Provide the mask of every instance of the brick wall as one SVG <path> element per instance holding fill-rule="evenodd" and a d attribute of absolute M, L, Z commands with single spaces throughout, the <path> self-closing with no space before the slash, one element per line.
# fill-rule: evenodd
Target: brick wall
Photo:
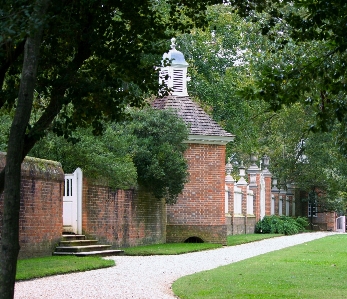
<path fill-rule="evenodd" d="M 322 213 L 317 213 L 317 217 L 312 217 L 313 228 L 314 230 L 327 231 L 336 231 L 336 217 L 337 217 L 335 212 L 320 212 Z"/>
<path fill-rule="evenodd" d="M 64 175 L 60 163 L 27 157 L 22 164 L 21 193 L 20 218 L 19 228 L 20 226 L 19 237 L 20 247 L 19 258 L 23 258 L 37 256 L 44 256 L 51 255 L 57 243 L 61 237 L 63 224 L 62 220 Z M 3 204 L 3 193 L 0 197 L 0 234 L 1 230 Z M 0 152 L 0 170 L 5 166 L 5 155 Z"/>
<path fill-rule="evenodd" d="M 264 174 L 265 186 L 265 215 L 271 215 L 271 201 L 272 199 L 271 186 L 272 188 L 271 183 L 272 178 L 271 174 L 266 174 L 268 173 Z"/>
<path fill-rule="evenodd" d="M 83 233 L 90 237 L 95 238 L 114 247 L 125 247 L 148 244 L 161 243 L 165 243 L 166 223 L 166 212 L 164 200 L 159 200 L 140 190 L 120 190 L 112 191 L 108 186 L 95 183 L 84 178 L 83 182 L 82 217 L 82 225 Z"/>
<path fill-rule="evenodd" d="M 186 185 L 176 204 L 167 207 L 167 242 L 182 242 L 191 237 L 197 237 L 201 239 L 205 242 L 216 242 L 226 244 L 225 202 L 225 145 L 189 144 L 188 148 L 185 153 L 185 157 L 188 161 L 189 167 L 189 181 Z"/>

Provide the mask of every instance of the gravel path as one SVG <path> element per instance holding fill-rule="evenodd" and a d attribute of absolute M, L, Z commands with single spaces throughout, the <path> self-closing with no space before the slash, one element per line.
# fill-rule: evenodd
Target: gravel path
<path fill-rule="evenodd" d="M 141 299 L 171 299 L 175 298 L 171 290 L 171 284 L 180 277 L 205 270 L 211 269 L 262 254 L 334 234 L 327 232 L 317 232 L 315 233 L 307 233 L 291 236 L 284 236 L 247 244 L 200 252 L 181 255 L 137 257 L 121 256 L 109 257 L 116 261 L 116 266 L 109 268 L 79 273 L 55 276 L 16 283 L 15 290 L 15 299 L 57 298 L 61 299 L 72 298 L 86 299 L 91 298 L 109 298 L 126 299 L 130 298 Z"/>

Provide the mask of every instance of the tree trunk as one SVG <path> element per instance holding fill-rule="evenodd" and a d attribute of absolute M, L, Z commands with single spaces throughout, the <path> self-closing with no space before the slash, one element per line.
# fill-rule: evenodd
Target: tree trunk
<path fill-rule="evenodd" d="M 0 299 L 13 299 L 17 260 L 19 250 L 19 222 L 20 200 L 21 168 L 23 146 L 25 133 L 31 113 L 36 76 L 39 57 L 39 50 L 42 37 L 43 27 L 42 25 L 26 39 L 21 81 L 18 97 L 18 102 L 14 118 L 11 126 L 7 152 L 5 171 L 3 215 L 2 235 L 1 242 L 1 251 L 0 294 Z M 37 0 L 35 4 L 35 9 L 32 16 L 35 21 L 44 19 L 48 6 L 49 0 Z"/>

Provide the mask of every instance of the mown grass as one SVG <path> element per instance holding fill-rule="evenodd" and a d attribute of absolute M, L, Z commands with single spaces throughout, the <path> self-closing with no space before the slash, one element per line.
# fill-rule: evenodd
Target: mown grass
<path fill-rule="evenodd" d="M 284 235 L 278 234 L 242 234 L 240 235 L 236 235 L 228 236 L 227 241 L 227 245 L 229 246 L 233 246 L 248 243 L 265 239 L 282 236 Z"/>
<path fill-rule="evenodd" d="M 79 272 L 108 267 L 116 265 L 113 260 L 106 260 L 99 257 L 86 257 L 64 256 L 50 256 L 52 257 L 35 258 L 18 260 L 17 269 L 16 280 L 25 280 L 60 274 L 75 272 Z M 140 256 L 151 255 L 174 255 L 205 250 L 215 249 L 223 246 L 219 244 L 203 243 L 169 243 L 167 244 L 163 244 L 140 246 L 128 248 L 124 249 L 126 255 L 136 255 Z M 228 237 L 228 244 L 229 246 L 241 244 L 259 240 L 279 235 L 255 234 L 251 234 L 249 235 L 237 235 Z"/>
<path fill-rule="evenodd" d="M 123 248 L 125 255 L 134 255 L 138 256 L 155 255 L 173 255 L 182 254 L 186 253 L 212 249 L 221 248 L 222 246 L 221 244 L 201 243 L 166 243 L 164 244 L 160 244 L 139 246 L 127 248 Z M 228 236 L 227 241 L 227 246 L 233 246 L 269 238 L 281 236 L 278 234 L 249 234 L 247 235 L 238 235 Z"/>
<path fill-rule="evenodd" d="M 322 298 L 346 298 L 347 290 L 347 235 L 336 235 L 269 253 L 212 270 L 199 273 L 178 279 L 173 285 L 173 292 L 182 299 L 205 298 L 303 298 L 307 299 L 312 298 L 318 299 Z"/>
<path fill-rule="evenodd" d="M 100 257 L 86 257 L 64 256 L 50 256 L 48 257 L 34 258 L 18 260 L 17 267 L 16 280 L 27 280 L 35 278 L 39 278 L 53 275 L 60 274 L 75 272 L 79 272 L 103 268 L 114 266 L 115 262 L 112 260 L 107 260 Z"/>
<path fill-rule="evenodd" d="M 201 243 L 164 243 L 166 244 L 147 245 L 127 248 L 123 248 L 125 255 L 136 255 L 140 256 L 153 255 L 174 255 L 186 253 L 212 249 L 221 248 L 222 246 L 221 244 Z"/>

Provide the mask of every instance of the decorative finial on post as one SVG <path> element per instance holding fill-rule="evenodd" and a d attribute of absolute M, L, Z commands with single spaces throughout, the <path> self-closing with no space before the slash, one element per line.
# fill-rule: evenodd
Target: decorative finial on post
<path fill-rule="evenodd" d="M 278 181 L 276 177 L 273 177 L 272 180 L 272 186 L 273 186 L 271 191 L 274 192 L 279 192 L 279 189 L 277 187 Z"/>
<path fill-rule="evenodd" d="M 250 157 L 251 164 L 252 166 L 256 166 L 256 162 L 258 161 L 257 157 L 255 153 L 252 153 Z"/>
<path fill-rule="evenodd" d="M 268 169 L 269 163 L 270 165 L 270 160 L 269 156 L 265 155 L 262 158 L 262 163 L 264 167 L 263 172 L 262 170 L 263 174 L 270 175 L 271 175 L 270 171 Z"/>
<path fill-rule="evenodd" d="M 231 158 L 229 156 L 227 159 L 227 163 L 225 169 L 226 167 L 226 173 L 227 175 L 231 175 L 231 172 L 233 169 L 231 162 Z"/>
<path fill-rule="evenodd" d="M 238 182 L 237 181 L 237 185 L 247 185 L 247 183 L 244 177 L 245 177 L 246 173 L 245 172 L 245 168 L 243 164 L 243 161 L 241 161 L 241 163 L 239 167 L 239 174 L 240 178 Z"/>
<path fill-rule="evenodd" d="M 231 163 L 231 159 L 229 156 L 227 159 L 227 164 L 225 166 L 226 172 L 226 176 L 225 181 L 226 183 L 230 183 L 234 182 L 234 180 L 232 176 L 231 177 L 231 173 L 233 169 L 233 167 Z"/>
<path fill-rule="evenodd" d="M 244 178 L 245 174 L 245 168 L 243 164 L 243 161 L 241 161 L 241 164 L 239 168 L 239 173 L 240 177 Z"/>
<path fill-rule="evenodd" d="M 270 158 L 266 155 L 265 154 L 262 158 L 263 163 L 264 167 L 264 170 L 267 170 L 269 165 Z"/>
<path fill-rule="evenodd" d="M 172 37 L 174 38 L 171 38 L 171 48 L 174 49 L 175 49 L 176 45 L 176 38 Z"/>

